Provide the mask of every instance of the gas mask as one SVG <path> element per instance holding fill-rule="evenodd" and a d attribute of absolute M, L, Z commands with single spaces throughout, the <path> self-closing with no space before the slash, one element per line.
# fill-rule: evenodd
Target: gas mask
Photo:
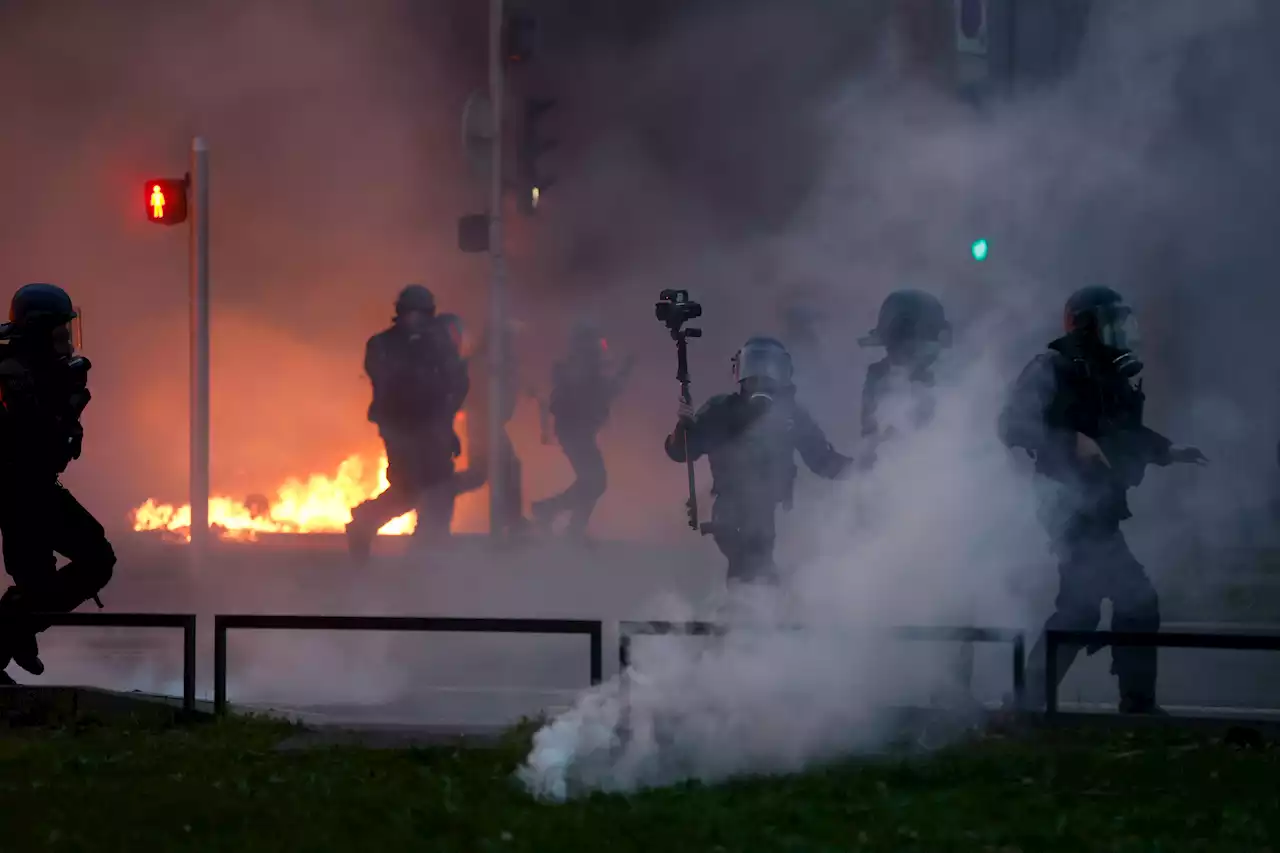
<path fill-rule="evenodd" d="M 771 408 L 776 400 L 781 397 L 781 388 L 768 379 L 751 378 L 743 381 L 739 386 L 751 409 L 762 412 Z"/>
<path fill-rule="evenodd" d="M 409 340 L 417 341 L 429 330 L 434 319 L 434 315 L 417 309 L 410 309 L 396 315 L 394 323 L 405 331 Z"/>
<path fill-rule="evenodd" d="M 1109 350 L 1112 365 L 1122 377 L 1131 378 L 1139 374 L 1145 365 L 1135 352 L 1141 346 L 1137 320 L 1132 309 L 1122 304 L 1103 306 L 1096 311 L 1098 341 Z"/>

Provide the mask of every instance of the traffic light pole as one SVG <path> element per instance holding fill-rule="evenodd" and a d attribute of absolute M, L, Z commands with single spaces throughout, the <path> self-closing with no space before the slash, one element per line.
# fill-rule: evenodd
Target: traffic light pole
<path fill-rule="evenodd" d="M 503 251 L 502 209 L 503 205 L 503 123 L 504 105 L 503 0 L 489 0 L 489 82 L 491 110 L 493 119 L 491 151 L 489 214 L 489 249 L 491 264 L 489 295 L 489 346 L 488 467 L 490 535 L 495 541 L 504 534 L 505 500 L 509 485 L 506 481 L 507 467 L 500 455 L 504 425 L 502 421 L 505 352 L 505 261 Z"/>
<path fill-rule="evenodd" d="M 206 553 L 209 537 L 210 389 L 209 262 L 209 197 L 208 146 L 203 138 L 198 137 L 193 140 L 191 152 L 191 204 L 189 254 L 190 320 L 190 424 L 189 480 L 191 517 L 191 556 L 194 564 L 199 565 Z"/>

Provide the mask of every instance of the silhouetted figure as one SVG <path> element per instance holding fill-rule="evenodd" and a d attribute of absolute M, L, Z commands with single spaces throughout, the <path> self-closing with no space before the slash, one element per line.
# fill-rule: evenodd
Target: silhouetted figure
<path fill-rule="evenodd" d="M 0 671 L 12 661 L 36 676 L 44 671 L 35 636 L 49 627 L 47 620 L 29 618 L 30 613 L 67 613 L 97 596 L 112 578 L 116 557 L 100 523 L 59 483 L 59 477 L 81 453 L 83 434 L 80 418 L 91 398 L 86 382 L 91 363 L 75 353 L 71 325 L 77 316 L 67 292 L 51 284 L 32 284 L 19 288 L 12 301 L 9 323 L 0 334 L 5 343 L 0 356 L 0 523 L 5 568 L 14 582 L 0 600 Z M 61 554 L 71 561 L 58 571 L 55 554 Z"/>
<path fill-rule="evenodd" d="M 1099 625 L 1102 599 L 1110 598 L 1113 604 L 1112 629 L 1118 631 L 1155 632 L 1161 623 L 1158 596 L 1145 571 L 1128 546 L 1119 524 L 1131 517 L 1126 492 L 1142 482 L 1147 466 L 1206 462 L 1198 448 L 1178 447 L 1142 423 L 1145 398 L 1141 381 L 1134 381 L 1143 366 L 1135 352 L 1137 343 L 1133 312 L 1119 293 L 1107 287 L 1081 288 L 1068 299 L 1064 313 L 1065 335 L 1050 343 L 1048 352 L 1036 357 L 1022 372 L 999 419 L 1000 438 L 1008 447 L 1025 449 L 1034 459 L 1037 473 L 1058 484 L 1056 497 L 1040 508 L 1059 565 L 1060 585 L 1055 611 L 1046 622 L 1046 629 L 1093 630 Z M 1112 671 L 1118 678 L 1122 713 L 1156 713 L 1157 648 L 1119 645 L 1113 649 Z M 1027 682 L 1028 696 L 1038 702 L 1044 696 L 1046 659 L 1043 638 L 1031 652 Z M 1059 684 L 1080 650 L 1079 645 L 1059 645 L 1055 671 Z"/>
<path fill-rule="evenodd" d="M 629 358 L 616 373 L 607 373 L 605 361 L 606 343 L 593 325 L 580 323 L 572 331 L 568 356 L 554 367 L 549 412 L 554 421 L 554 435 L 573 469 L 575 481 L 560 494 L 535 502 L 532 506 L 534 521 L 545 531 L 549 531 L 560 514 L 569 513 L 566 535 L 577 538 L 583 537 L 595 507 L 607 489 L 607 473 L 604 459 L 598 445 L 598 436 L 608 419 L 612 405 L 628 378 L 634 363 Z"/>
<path fill-rule="evenodd" d="M 746 342 L 733 359 L 737 392 L 713 396 L 695 414 L 690 404 L 679 401 L 677 426 L 664 442 L 668 458 L 683 464 L 687 458 L 709 457 L 714 501 L 709 531 L 728 562 L 729 582 L 772 583 L 778 579 L 773 557 L 777 508 L 791 509 L 796 468 L 796 453 L 815 474 L 830 479 L 842 476 L 853 461 L 835 451 L 808 412 L 796 401 L 790 355 L 779 340 L 755 336 Z"/>
<path fill-rule="evenodd" d="M 460 440 L 454 431 L 454 420 L 467 396 L 470 382 L 449 322 L 436 317 L 436 303 L 431 291 L 420 285 L 409 285 L 399 295 L 392 327 L 368 339 L 364 366 L 374 392 L 367 419 L 377 425 L 387 453 L 389 489 L 354 508 L 347 532 L 351 554 L 359 560 L 367 557 L 377 530 L 391 520 L 415 509 L 418 513 L 415 535 L 430 539 L 449 536 L 455 497 L 454 460 L 461 452 Z"/>

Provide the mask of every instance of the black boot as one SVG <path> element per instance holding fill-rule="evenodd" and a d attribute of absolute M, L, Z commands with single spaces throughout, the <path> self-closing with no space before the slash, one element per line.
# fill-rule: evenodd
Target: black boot
<path fill-rule="evenodd" d="M 11 660 L 27 672 L 37 676 L 43 674 L 45 667 L 39 656 L 37 633 L 30 625 L 30 620 L 22 617 L 27 610 L 22 594 L 17 587 L 10 586 L 0 599 L 0 654 L 6 661 Z"/>

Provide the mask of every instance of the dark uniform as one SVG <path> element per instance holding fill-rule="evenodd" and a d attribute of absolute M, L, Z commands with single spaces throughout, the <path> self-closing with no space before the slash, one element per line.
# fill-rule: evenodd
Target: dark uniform
<path fill-rule="evenodd" d="M 487 336 L 481 341 L 477 351 L 478 359 L 473 359 L 473 367 L 478 366 L 480 371 L 475 375 L 478 388 L 469 398 L 467 423 L 470 452 L 468 470 L 459 474 L 459 491 L 472 491 L 487 483 L 489 467 L 495 464 L 503 468 L 505 493 L 500 515 L 503 532 L 510 534 L 522 533 L 528 525 L 523 513 L 522 466 L 507 432 L 507 426 L 515 414 L 520 391 L 520 375 L 517 355 L 514 350 L 514 336 L 509 326 L 503 341 L 502 390 L 499 412 L 500 428 L 496 452 L 490 452 L 489 445 L 490 377 L 489 340 Z"/>
<path fill-rule="evenodd" d="M 885 347 L 887 357 L 869 365 L 862 391 L 861 416 L 862 448 L 858 458 L 864 470 L 874 466 L 879 448 L 898 434 L 902 428 L 913 430 L 928 426 L 936 409 L 936 380 L 934 368 L 943 350 L 952 344 L 952 331 L 941 302 L 929 292 L 908 289 L 891 292 L 880 306 L 876 328 L 858 342 L 865 347 Z M 965 692 L 971 688 L 974 669 L 975 649 L 972 643 L 960 643 L 955 664 L 956 685 Z"/>
<path fill-rule="evenodd" d="M 12 302 L 10 323 L 0 335 L 5 341 L 0 354 L 0 526 L 5 569 L 15 581 L 0 600 L 0 670 L 12 660 L 34 675 L 43 672 L 35 636 L 49 627 L 47 621 L 26 618 L 25 613 L 66 613 L 96 597 L 111 579 L 116 557 L 101 525 L 59 482 L 60 475 L 80 456 L 83 434 L 79 418 L 91 399 L 87 386 L 88 360 L 74 354 L 70 324 L 77 316 L 65 291 L 51 284 L 30 284 L 18 290 Z M 55 553 L 64 555 L 70 562 L 58 571 Z"/>
<path fill-rule="evenodd" d="M 1048 352 L 1036 357 L 1018 378 L 999 422 L 1000 437 L 1008 447 L 1025 449 L 1034 459 L 1037 472 L 1058 484 L 1056 499 L 1041 506 L 1041 515 L 1059 563 L 1060 584 L 1055 611 L 1045 625 L 1049 629 L 1093 630 L 1098 625 L 1102 599 L 1110 598 L 1113 605 L 1112 629 L 1119 631 L 1157 631 L 1161 624 L 1157 594 L 1144 569 L 1128 548 L 1119 524 L 1131 516 L 1126 491 L 1142 482 L 1146 466 L 1205 461 L 1195 448 L 1174 448 L 1169 440 L 1143 424 L 1144 395 L 1140 382 L 1133 382 L 1142 365 L 1134 353 L 1133 315 L 1119 294 L 1106 287 L 1088 287 L 1070 297 L 1065 310 L 1066 335 L 1050 343 Z M 1153 647 L 1115 647 L 1112 670 L 1119 682 L 1122 712 L 1156 712 L 1157 650 Z M 1030 654 L 1028 694 L 1037 702 L 1046 684 L 1043 640 Z M 1080 650 L 1078 646 L 1060 646 L 1055 670 L 1060 681 Z"/>
<path fill-rule="evenodd" d="M 570 513 L 565 533 L 578 538 L 583 537 L 596 505 L 607 489 L 607 470 L 598 443 L 598 435 L 607 422 L 612 405 L 630 374 L 632 364 L 629 360 L 615 375 L 605 373 L 604 341 L 593 327 L 579 326 L 573 333 L 568 358 L 554 367 L 549 407 L 556 439 L 573 469 L 575 480 L 566 490 L 554 496 L 535 502 L 531 508 L 535 520 L 543 530 L 550 529 L 559 514 Z"/>
<path fill-rule="evenodd" d="M 460 441 L 454 431 L 454 420 L 470 390 L 467 371 L 447 322 L 435 316 L 435 298 L 424 286 L 410 285 L 401 292 L 396 304 L 396 317 L 392 327 L 368 339 L 364 367 L 374 392 L 367 419 L 377 425 L 387 453 L 389 489 L 353 509 L 347 537 L 354 557 L 366 557 L 375 534 L 383 524 L 412 510 L 419 511 L 415 535 L 430 537 L 448 536 L 456 493 L 454 483 L 454 460 L 461 452 Z"/>
<path fill-rule="evenodd" d="M 750 338 L 734 359 L 735 377 L 740 384 L 739 392 L 712 397 L 691 418 L 684 409 L 675 429 L 664 441 L 669 459 L 683 463 L 689 458 L 708 456 L 712 474 L 713 511 L 709 530 L 728 563 L 729 581 L 776 583 L 777 573 L 773 558 L 777 506 L 790 509 L 796 472 L 796 453 L 815 474 L 831 480 L 842 475 L 853 461 L 835 451 L 809 413 L 795 400 L 790 357 L 781 343 L 771 338 Z"/>
<path fill-rule="evenodd" d="M 940 302 L 933 295 L 917 290 L 900 290 L 892 293 L 882 302 L 876 328 L 858 342 L 863 347 L 885 347 L 887 357 L 869 366 L 862 391 L 861 430 L 864 447 L 861 462 L 867 467 L 874 463 L 876 448 L 898 431 L 893 418 L 881 416 L 886 403 L 892 400 L 905 403 L 905 410 L 897 420 L 913 428 L 923 427 L 931 420 L 936 403 L 934 367 L 942 349 L 951 344 L 951 329 Z"/>

